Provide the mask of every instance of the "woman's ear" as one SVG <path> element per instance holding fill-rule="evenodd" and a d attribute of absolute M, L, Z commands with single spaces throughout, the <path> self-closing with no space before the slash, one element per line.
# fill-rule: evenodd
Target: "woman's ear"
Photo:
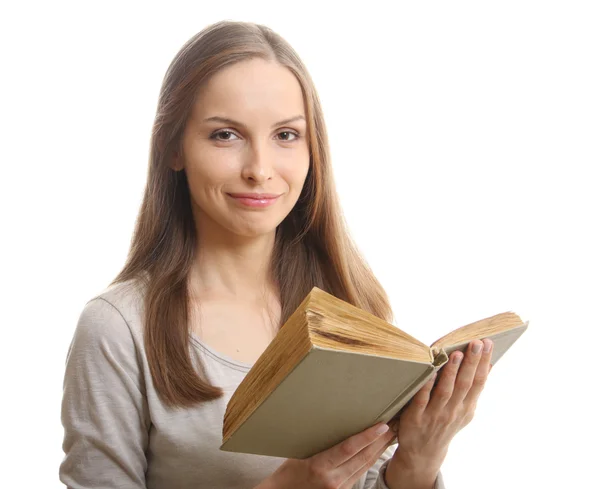
<path fill-rule="evenodd" d="M 175 151 L 173 154 L 170 165 L 169 165 L 172 170 L 176 171 L 180 171 L 184 169 L 182 158 L 179 152 Z"/>

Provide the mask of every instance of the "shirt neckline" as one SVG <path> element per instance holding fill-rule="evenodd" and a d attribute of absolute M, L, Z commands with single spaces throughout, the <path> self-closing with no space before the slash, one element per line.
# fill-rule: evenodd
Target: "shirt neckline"
<path fill-rule="evenodd" d="M 226 355 L 215 350 L 211 347 L 205 343 L 194 333 L 190 331 L 190 336 L 193 342 L 199 347 L 206 353 L 217 361 L 227 366 L 229 366 L 238 370 L 246 372 L 252 368 L 253 364 L 248 363 L 239 361 L 232 358 Z"/>

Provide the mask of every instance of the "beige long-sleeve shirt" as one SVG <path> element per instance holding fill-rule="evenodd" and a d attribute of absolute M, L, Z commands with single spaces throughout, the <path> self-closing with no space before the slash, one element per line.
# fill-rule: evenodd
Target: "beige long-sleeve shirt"
<path fill-rule="evenodd" d="M 88 302 L 81 313 L 67 357 L 61 418 L 64 428 L 63 448 L 65 456 L 59 470 L 60 480 L 70 489 L 202 489 L 251 489 L 274 472 L 285 459 L 280 458 L 220 451 L 224 412 L 230 398 L 251 367 L 217 352 L 194 336 L 190 336 L 190 348 L 195 361 L 201 361 L 211 384 L 223 387 L 225 394 L 222 398 L 190 408 L 170 409 L 163 404 L 153 386 L 143 342 L 142 315 L 143 298 L 141 288 L 132 281 L 107 288 Z M 387 489 L 382 476 L 385 461 L 393 454 L 396 446 L 390 446 L 371 469 L 354 485 L 353 489 Z M 434 489 L 444 489 L 440 473 Z"/>

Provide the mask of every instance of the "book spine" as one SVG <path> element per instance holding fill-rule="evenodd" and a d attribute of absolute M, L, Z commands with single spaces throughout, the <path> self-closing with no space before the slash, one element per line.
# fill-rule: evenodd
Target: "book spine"
<path fill-rule="evenodd" d="M 424 372 L 411 384 L 396 397 L 379 415 L 371 424 L 371 426 L 380 422 L 388 423 L 416 393 L 427 381 L 439 367 L 431 366 Z"/>

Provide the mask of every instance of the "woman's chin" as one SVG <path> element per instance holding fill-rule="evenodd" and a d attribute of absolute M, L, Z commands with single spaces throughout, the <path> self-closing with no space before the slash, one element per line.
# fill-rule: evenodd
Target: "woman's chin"
<path fill-rule="evenodd" d="M 236 235 L 248 238 L 256 238 L 267 235 L 275 233 L 276 227 L 275 225 L 268 225 L 264 224 L 266 225 L 262 225 L 239 227 L 236 229 L 232 230 Z"/>

